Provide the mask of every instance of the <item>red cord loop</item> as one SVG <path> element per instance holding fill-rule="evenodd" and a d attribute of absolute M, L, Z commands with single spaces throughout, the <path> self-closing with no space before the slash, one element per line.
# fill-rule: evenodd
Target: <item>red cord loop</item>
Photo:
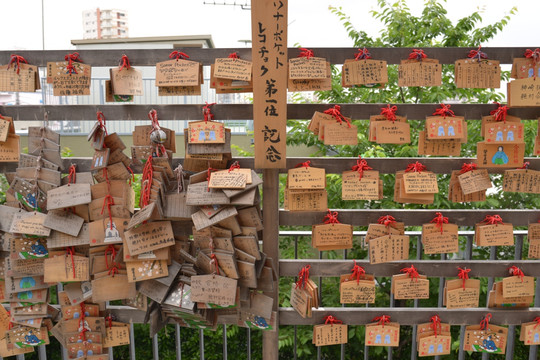
<path fill-rule="evenodd" d="M 71 258 L 73 274 L 74 279 L 76 278 L 76 274 L 74 257 L 75 250 L 74 252 L 74 247 L 67 247 L 66 250 L 66 256 L 68 256 L 68 254 Z"/>
<path fill-rule="evenodd" d="M 328 212 L 325 216 L 323 220 L 324 222 L 324 224 L 338 224 L 340 223 L 337 217 L 338 217 L 338 212 L 331 212 L 328 208 Z"/>
<path fill-rule="evenodd" d="M 298 280 L 296 283 L 295 289 L 296 288 L 305 288 L 306 286 L 306 284 L 309 279 L 309 269 L 312 267 L 308 264 L 301 269 L 298 275 Z"/>
<path fill-rule="evenodd" d="M 368 165 L 366 160 L 361 158 L 360 154 L 359 157 L 359 159 L 357 159 L 357 164 L 352 167 L 353 172 L 354 171 L 357 171 L 359 175 L 359 176 L 360 181 L 363 177 L 363 172 L 368 170 L 372 170 L 373 168 L 369 166 Z"/>
<path fill-rule="evenodd" d="M 397 106 L 390 106 L 390 104 L 388 104 L 386 108 L 381 108 L 381 112 L 380 115 L 384 115 L 388 121 L 390 121 L 395 122 L 395 121 L 397 117 L 396 116 Z"/>
<path fill-rule="evenodd" d="M 419 274 L 417 270 L 412 264 L 410 268 L 404 268 L 399 271 L 406 274 L 411 278 L 411 280 L 415 279 L 417 283 L 419 276 Z"/>
<path fill-rule="evenodd" d="M 371 59 L 371 55 L 370 54 L 366 48 L 365 46 L 363 49 L 358 49 L 358 53 L 356 54 L 355 55 L 355 60 L 367 59 Z"/>
<path fill-rule="evenodd" d="M 308 161 L 300 163 L 295 166 L 295 168 L 304 167 L 306 168 L 311 167 L 311 162 L 309 159 Z"/>
<path fill-rule="evenodd" d="M 450 117 L 454 117 L 455 115 L 453 111 L 451 110 L 450 109 L 451 105 L 440 104 L 440 108 L 435 111 L 432 115 L 437 116 L 443 116 L 445 119 L 448 115 Z"/>
<path fill-rule="evenodd" d="M 230 167 L 228 171 L 229 173 L 234 170 L 236 169 L 240 169 L 240 166 L 238 161 L 235 161 Z"/>
<path fill-rule="evenodd" d="M 460 174 L 463 174 L 472 171 L 477 170 L 477 164 L 473 163 L 464 163 L 462 166 L 461 171 L 460 169 Z"/>
<path fill-rule="evenodd" d="M 495 121 L 502 121 L 506 123 L 506 119 L 508 110 L 508 106 L 504 105 L 501 106 L 501 104 L 497 102 L 494 103 L 498 105 L 498 108 L 490 112 L 490 115 L 492 115 Z"/>
<path fill-rule="evenodd" d="M 471 270 L 472 269 L 469 269 L 458 267 L 459 272 L 458 274 L 458 278 L 462 279 L 463 282 L 462 287 L 463 285 L 463 289 L 465 289 L 465 281 L 469 279 L 469 275 L 468 275 Z"/>
<path fill-rule="evenodd" d="M 514 276 L 518 276 L 521 278 L 521 282 L 523 283 L 525 274 L 523 272 L 521 269 L 514 265 L 508 268 L 509 272 L 510 275 Z"/>
<path fill-rule="evenodd" d="M 169 56 L 170 59 L 175 58 L 177 59 L 175 60 L 184 59 L 188 59 L 189 57 L 188 55 L 182 52 L 178 51 L 174 50 L 176 51 L 171 52 Z"/>
<path fill-rule="evenodd" d="M 534 59 L 532 60 L 536 63 L 540 61 L 540 49 L 538 48 L 537 47 L 534 51 L 530 49 L 527 49 L 524 54 L 525 57 L 527 58 Z"/>
<path fill-rule="evenodd" d="M 120 62 L 120 66 L 119 71 L 120 71 L 125 68 L 128 70 L 132 69 L 127 55 L 123 54 L 121 59 Z"/>
<path fill-rule="evenodd" d="M 408 165 L 405 171 L 406 172 L 417 172 L 419 173 L 426 170 L 426 166 L 417 161 L 414 163 L 412 163 Z"/>
<path fill-rule="evenodd" d="M 68 179 L 68 186 L 73 183 L 73 184 L 76 183 L 76 164 L 72 164 L 69 168 Z"/>
<path fill-rule="evenodd" d="M 214 120 L 214 115 L 211 111 L 210 107 L 216 104 L 217 103 L 210 103 L 206 102 L 204 103 L 207 105 L 203 106 L 203 111 L 204 121 L 206 122 Z"/>
<path fill-rule="evenodd" d="M 306 57 L 304 58 L 309 59 L 313 57 L 314 57 L 314 52 L 312 50 L 305 48 L 300 48 L 301 51 L 298 57 Z"/>
<path fill-rule="evenodd" d="M 521 165 L 520 169 L 529 169 L 530 163 L 531 162 L 526 161 L 528 162 L 524 162 L 522 166 Z"/>
<path fill-rule="evenodd" d="M 489 313 L 481 320 L 480 325 L 480 329 L 482 330 L 489 329 L 489 322 L 491 319 L 493 314 Z"/>
<path fill-rule="evenodd" d="M 15 54 L 12 54 L 7 68 L 9 69 L 13 63 L 16 70 L 16 73 L 19 74 L 20 70 L 20 63 L 23 63 L 28 64 L 27 60 L 23 57 Z"/>
<path fill-rule="evenodd" d="M 228 58 L 234 59 L 238 59 L 240 58 L 237 52 L 234 52 L 230 54 L 229 53 Z"/>
<path fill-rule="evenodd" d="M 355 277 L 358 285 L 360 280 L 360 279 L 364 274 L 365 276 L 365 269 L 362 267 L 356 264 L 356 260 L 354 260 L 354 265 L 351 271 L 352 273 L 349 278 L 349 280 L 353 280 Z"/>
<path fill-rule="evenodd" d="M 384 325 L 390 322 L 390 316 L 385 315 L 381 315 L 383 316 L 376 317 L 371 321 L 378 322 L 378 324 L 383 326 L 384 328 Z"/>
<path fill-rule="evenodd" d="M 431 327 L 433 329 L 435 337 L 436 336 L 438 335 L 438 329 L 440 334 L 442 331 L 442 327 L 440 317 L 437 315 L 435 315 L 431 317 L 430 321 L 432 322 Z"/>
<path fill-rule="evenodd" d="M 74 74 L 72 73 L 78 74 L 75 67 L 73 66 L 73 62 L 78 62 L 82 63 L 83 62 L 80 58 L 79 56 L 80 56 L 78 52 L 76 52 L 72 54 L 67 54 L 64 59 L 66 60 L 64 61 L 68 61 L 67 69 L 69 74 Z"/>
<path fill-rule="evenodd" d="M 487 224 L 492 225 L 504 224 L 501 217 L 500 216 L 496 214 L 497 215 L 487 215 L 483 221 L 483 222 Z"/>
<path fill-rule="evenodd" d="M 393 226 L 395 225 L 396 221 L 396 220 L 393 216 L 387 215 L 385 216 L 383 216 L 378 219 L 378 224 L 382 224 L 386 226 L 386 227 Z"/>
<path fill-rule="evenodd" d="M 340 324 L 344 323 L 342 321 L 335 318 L 331 315 L 329 315 L 325 317 L 325 325 L 328 324 L 330 324 L 332 326 L 334 324 Z"/>
<path fill-rule="evenodd" d="M 413 50 L 409 55 L 409 59 L 412 60 L 417 60 L 421 61 L 425 58 L 427 58 L 427 56 L 422 49 L 414 49 Z"/>
<path fill-rule="evenodd" d="M 218 275 L 220 275 L 219 267 L 218 262 L 218 260 L 215 254 L 212 253 L 210 256 L 211 260 L 210 261 L 211 265 L 215 265 L 215 273 Z"/>
<path fill-rule="evenodd" d="M 431 223 L 435 223 L 437 227 L 441 228 L 440 229 L 441 235 L 443 232 L 443 226 L 444 224 L 448 224 L 448 217 L 444 217 L 441 212 L 437 212 L 436 215 L 436 217 L 429 222 Z"/>
<path fill-rule="evenodd" d="M 482 59 L 486 59 L 488 58 L 487 54 L 481 51 L 481 46 L 479 46 L 477 50 L 470 50 L 468 56 L 470 58 L 478 58 L 476 59 L 480 62 Z"/>

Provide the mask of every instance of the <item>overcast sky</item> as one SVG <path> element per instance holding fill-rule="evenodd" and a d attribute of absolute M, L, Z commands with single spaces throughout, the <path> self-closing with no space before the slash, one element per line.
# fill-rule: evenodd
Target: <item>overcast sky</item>
<path fill-rule="evenodd" d="M 250 12 L 235 6 L 223 6 L 205 5 L 204 1 L 214 3 L 214 0 L 107 0 L 88 0 L 84 1 L 62 0 L 44 0 L 45 10 L 45 50 L 71 49 L 70 39 L 83 39 L 82 20 L 82 11 L 98 7 L 105 9 L 116 8 L 128 11 L 130 37 L 211 34 L 216 47 L 245 47 L 238 40 L 250 39 Z M 353 45 L 336 16 L 329 12 L 328 6 L 342 6 L 344 11 L 349 14 L 355 27 L 376 36 L 382 27 L 368 12 L 377 6 L 376 0 L 289 0 L 289 47 L 299 44 L 306 47 L 347 47 Z M 536 18 L 540 12 L 540 0 L 516 0 L 512 1 L 490 0 L 449 0 L 446 4 L 450 17 L 454 22 L 465 14 L 469 14 L 478 8 L 483 9 L 484 24 L 492 23 L 508 13 L 512 6 L 518 6 L 518 11 L 503 32 L 492 41 L 482 46 L 523 46 L 536 47 L 540 46 L 537 22 Z M 10 1 L 0 0 L 0 12 L 2 16 L 2 35 L 0 39 L 0 50 L 27 49 L 42 49 L 41 0 Z M 409 0 L 409 5 L 415 14 L 421 13 L 423 1 L 417 0 Z M 235 0 L 215 0 L 216 3 L 231 2 Z M 242 4 L 250 0 L 236 0 L 237 3 Z"/>

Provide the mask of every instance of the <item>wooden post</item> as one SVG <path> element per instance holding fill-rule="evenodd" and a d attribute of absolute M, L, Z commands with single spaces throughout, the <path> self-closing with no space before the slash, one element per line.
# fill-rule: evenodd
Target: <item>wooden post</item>
<path fill-rule="evenodd" d="M 252 54 L 253 70 L 252 74 L 253 86 L 253 112 L 254 126 L 255 168 L 285 168 L 286 162 L 286 133 L 287 111 L 287 73 L 288 69 L 287 44 L 287 0 L 254 0 L 252 4 Z"/>
<path fill-rule="evenodd" d="M 265 169 L 263 172 L 263 222 L 264 226 L 263 235 L 263 250 L 273 261 L 273 265 L 279 275 L 279 169 Z M 274 297 L 274 304 L 273 311 L 277 311 L 276 324 L 276 332 L 263 331 L 263 360 L 278 360 L 279 311 L 278 313 L 279 304 L 279 298 L 278 293 L 279 281 L 274 282 L 274 291 L 266 295 Z"/>

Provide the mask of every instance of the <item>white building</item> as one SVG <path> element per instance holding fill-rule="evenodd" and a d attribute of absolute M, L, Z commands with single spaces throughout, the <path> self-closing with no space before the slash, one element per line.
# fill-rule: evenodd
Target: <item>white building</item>
<path fill-rule="evenodd" d="M 124 10 L 113 9 L 103 10 L 98 8 L 91 10 L 83 11 L 83 39 L 105 39 L 124 38 L 128 37 L 128 21 L 127 12 Z"/>

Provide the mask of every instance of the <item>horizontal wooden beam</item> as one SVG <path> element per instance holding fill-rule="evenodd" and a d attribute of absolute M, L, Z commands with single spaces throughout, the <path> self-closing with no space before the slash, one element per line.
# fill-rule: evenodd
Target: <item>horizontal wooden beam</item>
<path fill-rule="evenodd" d="M 391 317 L 391 321 L 400 323 L 402 325 L 414 325 L 422 323 L 429 323 L 431 317 L 436 314 L 440 316 L 442 322 L 454 325 L 475 325 L 479 323 L 488 312 L 492 314 L 491 324 L 504 325 L 519 325 L 524 322 L 531 322 L 535 317 L 540 315 L 540 308 L 530 308 L 521 310 L 484 308 L 464 309 L 428 308 L 370 308 L 363 307 L 359 308 L 343 307 L 322 307 L 318 309 L 313 309 L 313 314 L 312 318 L 303 318 L 292 308 L 279 308 L 279 319 L 280 325 L 306 325 L 323 324 L 326 316 L 331 315 L 349 325 L 364 325 L 372 322 L 375 317 L 383 315 L 387 315 Z"/>
<path fill-rule="evenodd" d="M 84 62 L 93 66 L 117 66 L 123 54 L 127 55 L 132 66 L 154 66 L 158 62 L 169 60 L 169 54 L 173 51 L 172 44 L 170 49 L 140 49 L 76 50 Z M 0 51 L 0 64 L 8 64 L 11 54 L 16 54 L 24 57 L 30 64 L 45 67 L 47 62 L 58 61 L 63 61 L 65 55 L 75 50 L 18 50 Z M 251 48 L 190 48 L 177 48 L 173 49 L 187 53 L 191 60 L 200 62 L 204 65 L 214 64 L 215 58 L 227 57 L 231 52 L 237 52 L 242 59 L 251 59 Z M 441 64 L 453 64 L 456 60 L 466 58 L 470 50 L 476 50 L 476 48 L 446 47 L 425 47 L 422 48 L 429 58 L 438 59 Z M 514 57 L 523 57 L 526 48 L 533 49 L 537 46 L 528 47 L 487 47 L 481 49 L 488 54 L 490 59 L 497 60 L 502 64 L 511 64 Z M 343 47 L 345 48 L 312 48 L 316 57 L 323 57 L 333 64 L 342 64 L 347 59 L 353 59 L 358 50 L 354 48 Z M 413 48 L 387 48 L 374 47 L 369 49 L 372 57 L 378 60 L 385 60 L 390 64 L 399 64 L 403 59 L 407 59 Z M 296 58 L 300 52 L 299 48 L 288 48 L 288 58 Z"/>
<path fill-rule="evenodd" d="M 425 158 L 421 157 L 401 158 L 366 158 L 369 166 L 383 174 L 392 174 L 399 170 L 405 169 L 409 163 L 420 162 L 426 166 L 428 170 L 438 174 L 449 174 L 453 170 L 459 170 L 464 163 L 474 162 L 475 158 L 441 158 L 433 157 Z M 294 168 L 297 164 L 310 161 L 312 166 L 325 168 L 327 174 L 340 174 L 351 169 L 356 163 L 357 158 L 339 157 L 316 158 L 308 157 L 289 157 L 287 160 L 287 169 L 279 169 L 280 173 L 286 173 L 289 169 Z M 91 163 L 91 158 L 75 157 L 63 158 L 64 169 L 68 169 L 71 164 L 77 164 L 77 172 L 90 171 Z M 254 165 L 253 158 L 242 158 L 234 158 L 231 162 L 238 161 L 242 168 L 253 168 Z M 0 171 L 5 172 L 15 171 L 18 163 L 0 163 Z M 525 158 L 525 161 L 530 162 L 530 169 L 540 169 L 540 158 L 534 157 L 532 158 Z M 184 158 L 173 158 L 173 167 L 183 163 Z M 505 169 L 489 169 L 489 172 L 496 174 L 504 173 Z M 142 168 L 133 166 L 132 170 L 136 173 L 142 173 Z M 254 169 L 260 173 L 260 169 Z"/>
<path fill-rule="evenodd" d="M 360 260 L 356 259 L 356 264 L 363 266 L 367 274 L 373 274 L 377 277 L 389 277 L 393 275 L 400 274 L 400 270 L 406 267 L 415 266 L 420 274 L 428 276 L 428 278 L 439 277 L 457 277 L 458 271 L 458 267 L 471 269 L 469 276 L 472 278 L 483 277 L 504 277 L 509 276 L 508 268 L 513 265 L 519 267 L 528 276 L 540 277 L 540 269 L 539 262 L 535 260 L 445 260 L 420 260 L 398 261 L 387 263 L 370 265 L 369 260 Z M 353 260 L 303 259 L 294 260 L 290 259 L 280 259 L 280 266 L 279 268 L 280 276 L 297 276 L 301 268 L 307 265 L 311 266 L 309 273 L 311 277 L 338 277 L 344 274 L 350 274 L 354 264 Z"/>
<path fill-rule="evenodd" d="M 128 121 L 144 119 L 148 119 L 148 112 L 152 109 L 157 109 L 159 120 L 202 120 L 202 104 L 173 104 L 151 105 L 129 104 L 116 105 L 111 104 L 103 105 L 34 105 L 0 106 L 0 113 L 12 117 L 18 121 L 31 121 L 42 120 L 46 112 L 50 121 L 95 121 L 97 111 L 102 111 L 107 120 L 117 120 Z M 216 120 L 253 120 L 252 104 L 216 104 L 211 107 Z M 345 116 L 360 120 L 368 120 L 370 116 L 380 114 L 381 110 L 387 104 L 340 104 L 342 112 Z M 498 107 L 494 104 L 452 104 L 452 109 L 458 116 L 463 116 L 468 120 L 479 120 Z M 398 104 L 397 114 L 406 116 L 412 120 L 423 120 L 438 108 L 440 104 Z M 288 104 L 287 111 L 288 119 L 311 119 L 315 111 L 323 111 L 329 108 L 330 104 Z M 536 119 L 540 117 L 540 107 L 511 108 L 507 113 L 525 119 Z"/>
<path fill-rule="evenodd" d="M 437 210 L 429 209 L 336 209 L 339 213 L 338 219 L 341 223 L 359 226 L 366 226 L 371 223 L 376 223 L 381 216 L 390 215 L 396 218 L 397 221 L 404 222 L 406 226 L 419 226 L 423 224 L 428 223 L 434 218 Z M 452 209 L 450 210 L 442 209 L 443 215 L 448 217 L 450 223 L 454 223 L 460 226 L 472 226 L 483 221 L 486 215 L 492 215 L 496 214 L 500 215 L 505 223 L 510 223 L 514 226 L 528 226 L 528 224 L 537 222 L 540 218 L 540 214 L 537 210 L 517 209 Z M 282 210 L 279 218 L 281 226 L 292 226 L 313 225 L 322 223 L 326 212 L 319 211 L 317 212 L 294 212 Z"/>

